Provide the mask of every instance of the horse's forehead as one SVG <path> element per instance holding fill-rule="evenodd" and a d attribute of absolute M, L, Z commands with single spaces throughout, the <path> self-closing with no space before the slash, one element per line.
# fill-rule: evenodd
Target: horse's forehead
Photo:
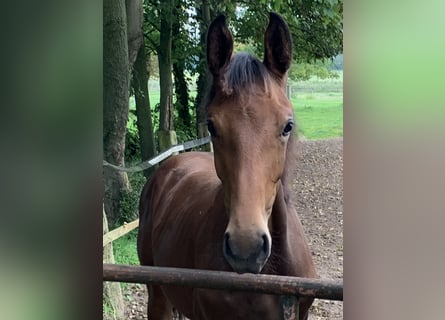
<path fill-rule="evenodd" d="M 286 118 L 292 115 L 292 108 L 289 101 L 285 97 L 281 97 L 277 94 L 274 96 L 263 94 L 259 95 L 254 95 L 245 97 L 241 97 L 238 99 L 229 99 L 220 104 L 213 106 L 210 110 L 212 115 L 221 116 L 236 123 L 243 120 L 248 121 L 253 121 L 263 123 L 274 123 L 282 118 Z"/>

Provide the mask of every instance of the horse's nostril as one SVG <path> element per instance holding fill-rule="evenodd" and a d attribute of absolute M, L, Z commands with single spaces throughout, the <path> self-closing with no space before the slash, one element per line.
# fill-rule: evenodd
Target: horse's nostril
<path fill-rule="evenodd" d="M 265 234 L 262 236 L 263 240 L 263 244 L 262 249 L 264 253 L 268 254 L 270 246 L 269 239 L 267 235 Z"/>
<path fill-rule="evenodd" d="M 229 241 L 229 239 L 230 237 L 228 232 L 227 231 L 224 235 L 223 244 L 223 251 L 226 256 L 233 256 L 233 254 L 230 248 Z"/>

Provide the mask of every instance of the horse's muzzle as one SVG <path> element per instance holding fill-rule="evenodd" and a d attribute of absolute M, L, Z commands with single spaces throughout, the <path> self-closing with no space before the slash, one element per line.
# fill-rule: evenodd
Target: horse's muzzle
<path fill-rule="evenodd" d="M 260 233 L 253 237 L 236 237 L 226 232 L 224 236 L 223 245 L 223 253 L 226 260 L 236 273 L 252 273 L 257 274 L 261 271 L 271 253 L 271 241 L 269 236 L 264 233 Z"/>

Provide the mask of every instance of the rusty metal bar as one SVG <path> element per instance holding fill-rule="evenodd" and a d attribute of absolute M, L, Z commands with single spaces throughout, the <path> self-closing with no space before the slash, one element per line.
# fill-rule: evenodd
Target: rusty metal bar
<path fill-rule="evenodd" d="M 295 277 L 259 274 L 238 274 L 231 272 L 200 270 L 162 267 L 103 264 L 103 281 L 110 281 L 140 283 L 147 283 L 159 285 L 168 285 L 239 291 L 244 291 L 268 294 L 283 295 L 304 296 L 330 300 L 343 300 L 343 280 L 330 280 L 312 279 Z"/>

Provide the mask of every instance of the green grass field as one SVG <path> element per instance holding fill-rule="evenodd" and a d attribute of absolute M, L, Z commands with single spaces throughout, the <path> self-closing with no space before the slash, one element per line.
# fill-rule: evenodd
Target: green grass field
<path fill-rule="evenodd" d="M 113 249 L 115 256 L 115 263 L 120 264 L 127 264 L 134 265 L 139 263 L 137 256 L 136 237 L 137 239 L 137 229 L 136 229 L 119 238 L 113 242 Z"/>
<path fill-rule="evenodd" d="M 298 126 L 299 134 L 311 140 L 343 136 L 343 93 L 330 92 L 332 93 L 304 93 L 291 98 L 291 101 L 293 105 Z"/>

